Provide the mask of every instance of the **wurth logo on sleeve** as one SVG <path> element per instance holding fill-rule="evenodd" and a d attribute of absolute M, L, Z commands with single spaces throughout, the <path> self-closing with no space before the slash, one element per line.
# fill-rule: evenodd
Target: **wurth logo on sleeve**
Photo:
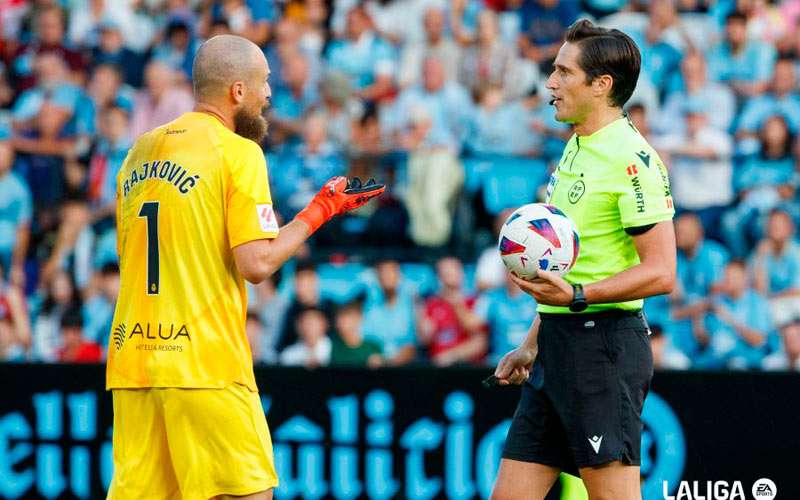
<path fill-rule="evenodd" d="M 273 209 L 272 204 L 257 204 L 256 209 L 257 215 L 260 225 L 262 231 L 271 233 L 279 230 L 278 223 Z"/>

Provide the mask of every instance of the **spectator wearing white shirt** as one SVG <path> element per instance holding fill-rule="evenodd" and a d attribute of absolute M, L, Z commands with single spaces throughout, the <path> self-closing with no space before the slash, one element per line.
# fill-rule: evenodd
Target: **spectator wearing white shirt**
<path fill-rule="evenodd" d="M 300 313 L 297 319 L 296 324 L 300 340 L 286 348 L 281 354 L 280 359 L 282 365 L 293 366 L 303 366 L 307 368 L 313 368 L 321 366 L 326 366 L 330 363 L 332 344 L 328 334 L 329 322 L 324 312 L 318 308 L 309 307 Z"/>

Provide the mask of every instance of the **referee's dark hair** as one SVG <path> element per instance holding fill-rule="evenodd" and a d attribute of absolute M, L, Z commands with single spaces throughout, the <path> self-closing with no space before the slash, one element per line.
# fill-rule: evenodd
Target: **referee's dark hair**
<path fill-rule="evenodd" d="M 590 21 L 584 19 L 576 22 L 568 28 L 565 37 L 566 42 L 575 44 L 582 50 L 577 63 L 587 75 L 587 83 L 591 83 L 594 79 L 603 75 L 609 75 L 614 79 L 609 97 L 613 106 L 622 107 L 630 98 L 636 86 L 641 66 L 641 54 L 634 41 L 627 35 L 619 30 L 603 28 L 595 25 Z"/>

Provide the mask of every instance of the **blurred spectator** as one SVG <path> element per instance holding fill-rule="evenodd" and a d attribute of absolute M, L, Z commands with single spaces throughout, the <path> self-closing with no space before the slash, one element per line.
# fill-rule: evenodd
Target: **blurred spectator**
<path fill-rule="evenodd" d="M 460 260 L 454 257 L 445 257 L 437 261 L 436 268 L 441 290 L 434 296 L 426 300 L 418 332 L 421 344 L 427 347 L 431 362 L 437 366 L 449 366 L 461 364 L 473 364 L 481 362 L 487 350 L 487 341 L 483 319 L 473 311 L 477 297 L 468 297 L 463 294 L 464 278 L 463 266 Z"/>
<path fill-rule="evenodd" d="M 728 15 L 725 22 L 725 38 L 708 53 L 709 72 L 713 80 L 727 83 L 737 95 L 746 96 L 756 96 L 767 90 L 772 73 L 776 58 L 776 52 L 773 46 L 747 38 L 747 18 L 745 14 L 737 11 Z"/>
<path fill-rule="evenodd" d="M 286 312 L 282 331 L 277 343 L 277 351 L 283 351 L 285 347 L 298 341 L 299 335 L 297 328 L 298 317 L 305 310 L 309 308 L 319 309 L 324 312 L 328 324 L 333 316 L 333 306 L 328 300 L 322 300 L 320 292 L 319 278 L 315 265 L 309 261 L 300 261 L 295 268 L 293 298 Z"/>
<path fill-rule="evenodd" d="M 478 34 L 476 42 L 465 49 L 459 71 L 459 80 L 466 88 L 474 90 L 485 84 L 493 84 L 503 88 L 507 96 L 513 97 L 513 84 L 515 83 L 512 79 L 515 64 L 520 64 L 514 49 L 499 38 L 498 14 L 490 10 L 482 10 L 478 17 Z"/>
<path fill-rule="evenodd" d="M 277 363 L 278 357 L 277 343 L 284 328 L 286 314 L 289 306 L 289 301 L 285 295 L 278 293 L 277 288 L 280 284 L 282 279 L 282 270 L 280 270 L 256 285 L 252 285 L 251 291 L 248 295 L 249 301 L 248 310 L 257 316 L 260 331 L 257 357 L 254 350 L 254 357 L 260 362 L 271 364 Z"/>
<path fill-rule="evenodd" d="M 393 80 L 396 70 L 396 56 L 391 45 L 377 35 L 374 30 L 369 15 L 363 6 L 354 6 L 347 14 L 346 38 L 333 40 L 328 47 L 326 58 L 331 69 L 341 71 L 349 76 L 358 93 L 362 98 L 370 100 L 379 99 L 387 95 L 393 89 Z"/>
<path fill-rule="evenodd" d="M 753 260 L 754 284 L 755 289 L 768 298 L 773 320 L 776 326 L 780 328 L 790 323 L 800 320 L 800 245 L 794 240 L 795 232 L 795 224 L 786 212 L 775 211 L 768 217 L 766 238 L 758 244 Z"/>
<path fill-rule="evenodd" d="M 81 55 L 64 44 L 64 37 L 65 29 L 63 12 L 59 6 L 51 4 L 40 8 L 35 15 L 35 37 L 29 42 L 19 47 L 12 57 L 12 63 L 10 67 L 13 75 L 12 81 L 18 91 L 23 91 L 33 86 L 36 82 L 36 76 L 34 72 L 34 63 L 38 55 L 46 53 L 51 53 L 68 65 L 73 81 L 79 81 L 80 74 L 85 68 L 85 64 Z"/>
<path fill-rule="evenodd" d="M 779 59 L 774 67 L 774 73 L 767 92 L 763 94 L 749 98 L 741 111 L 736 136 L 739 141 L 746 139 L 756 139 L 759 131 L 769 117 L 776 115 L 783 117 L 792 134 L 796 134 L 800 129 L 800 96 L 797 92 L 797 81 L 794 61 L 787 59 Z M 753 148 L 744 151 L 751 152 Z"/>
<path fill-rule="evenodd" d="M 705 239 L 701 221 L 695 214 L 687 212 L 680 215 L 675 222 L 677 253 L 677 281 L 675 289 L 670 297 L 672 308 L 672 322 L 663 326 L 667 329 L 668 343 L 684 353 L 694 360 L 707 348 L 710 340 L 705 324 L 705 314 L 707 310 L 707 298 L 715 291 L 714 287 L 722 278 L 722 272 L 730 257 L 726 249 L 718 243 L 712 240 Z M 661 320 L 669 321 L 668 317 Z"/>
<path fill-rule="evenodd" d="M 419 84 L 421 80 L 421 70 L 424 61 L 429 58 L 435 58 L 442 62 L 447 81 L 457 79 L 461 55 L 461 50 L 457 43 L 445 34 L 445 14 L 442 8 L 432 4 L 426 10 L 424 16 L 425 40 L 413 42 L 406 46 L 402 53 L 399 70 L 398 81 L 399 86 L 403 88 Z"/>
<path fill-rule="evenodd" d="M 393 366 L 406 365 L 416 358 L 415 311 L 414 297 L 408 290 L 401 287 L 402 274 L 399 263 L 394 260 L 385 260 L 377 263 L 375 267 L 378 283 L 378 287 L 372 289 L 364 309 L 363 328 L 364 338 L 373 340 L 382 346 L 382 352 L 386 364 Z"/>
<path fill-rule="evenodd" d="M 789 370 L 800 371 L 800 322 L 796 321 L 786 325 L 780 329 L 781 345 L 779 350 L 765 357 L 762 366 L 765 370 Z"/>
<path fill-rule="evenodd" d="M 136 95 L 131 127 L 131 136 L 134 140 L 144 133 L 173 120 L 182 114 L 192 110 L 194 101 L 191 93 L 177 84 L 177 75 L 167 64 L 157 61 L 151 61 L 145 68 L 144 76 L 145 80 L 145 88 Z"/>
<path fill-rule="evenodd" d="M 59 349 L 62 345 L 62 339 L 59 333 L 63 316 L 69 311 L 77 311 L 80 315 L 81 302 L 71 278 L 65 271 L 56 271 L 47 283 L 42 303 L 33 325 L 33 360 L 51 363 L 59 359 Z"/>
<path fill-rule="evenodd" d="M 694 211 L 698 214 L 707 233 L 716 233 L 719 219 L 723 211 L 733 200 L 732 162 L 733 146 L 732 138 L 726 133 L 715 128 L 709 124 L 708 115 L 713 112 L 708 103 L 696 97 L 685 102 L 685 131 L 672 134 L 654 141 L 659 151 L 665 153 L 665 160 L 670 166 L 671 182 L 670 186 L 677 207 Z"/>
<path fill-rule="evenodd" d="M 493 227 L 493 237 L 492 244 L 482 251 L 477 261 L 475 275 L 477 291 L 482 292 L 506 285 L 506 278 L 507 270 L 500 257 L 497 245 L 500 232 L 504 223 L 514 210 L 512 207 L 503 211 L 495 217 Z"/>
<path fill-rule="evenodd" d="M 550 73 L 550 66 L 563 42 L 563 36 L 567 28 L 576 21 L 580 12 L 579 2 L 575 0 L 523 0 L 518 12 L 520 19 L 521 32 L 519 42 L 523 56 L 538 64 L 544 73 Z"/>
<path fill-rule="evenodd" d="M 651 325 L 650 344 L 653 354 L 653 364 L 655 369 L 663 369 L 684 370 L 690 368 L 690 361 L 688 357 L 679 350 L 675 349 L 670 343 L 669 339 L 665 336 L 662 328 L 658 325 Z"/>
<path fill-rule="evenodd" d="M 18 154 L 18 165 L 30 187 L 35 207 L 56 207 L 65 199 L 69 189 L 66 168 L 66 158 L 74 156 L 75 138 L 66 128 L 70 115 L 70 111 L 49 102 L 44 102 L 39 110 L 31 126 L 12 138 L 12 143 Z"/>
<path fill-rule="evenodd" d="M 519 115 L 520 107 L 504 102 L 504 96 L 502 88 L 498 85 L 486 84 L 475 90 L 477 106 L 473 114 L 467 147 L 470 152 L 479 155 L 511 155 L 528 153 L 524 149 L 527 144 L 517 141 L 518 137 L 515 131 L 521 128 L 519 119 L 524 117 Z M 527 135 L 536 135 L 533 131 L 529 129 L 523 131 Z"/>
<path fill-rule="evenodd" d="M 312 368 L 329 365 L 331 358 L 332 344 L 327 332 L 329 323 L 325 312 L 315 307 L 307 307 L 301 311 L 297 317 L 295 326 L 297 330 L 299 341 L 284 349 L 280 357 L 281 364 L 291 366 L 303 366 L 307 368 Z"/>
<path fill-rule="evenodd" d="M 682 48 L 684 44 L 682 37 L 683 33 L 675 3 L 670 0 L 654 0 L 647 3 L 648 13 L 647 24 L 641 29 L 630 29 L 630 34 L 641 50 L 642 56 L 641 81 L 648 82 L 660 93 L 664 91 L 668 85 L 670 79 L 674 77 L 680 63 Z"/>
<path fill-rule="evenodd" d="M 132 39 L 136 37 L 134 21 L 130 7 L 130 2 L 117 0 L 72 0 L 70 8 L 68 38 L 71 45 L 86 48 L 95 48 L 99 43 L 100 33 L 104 27 L 112 24 L 125 35 L 125 39 Z"/>
<path fill-rule="evenodd" d="M 123 82 L 119 67 L 112 64 L 102 64 L 94 67 L 87 89 L 91 104 L 92 124 L 90 130 L 93 135 L 98 129 L 96 121 L 99 121 L 100 112 L 107 107 L 116 106 L 123 108 L 129 114 L 133 112 L 135 93 L 133 88 Z M 126 124 L 125 135 L 129 136 L 129 126 Z"/>
<path fill-rule="evenodd" d="M 45 103 L 51 103 L 65 110 L 71 118 L 80 102 L 83 93 L 81 88 L 69 81 L 68 68 L 63 60 L 55 53 L 48 52 L 38 55 L 34 60 L 34 73 L 37 77 L 36 85 L 22 92 L 14 104 L 13 117 L 15 128 L 24 130 L 32 125 Z"/>
<path fill-rule="evenodd" d="M 384 362 L 381 354 L 382 350 L 381 344 L 372 339 L 365 339 L 362 333 L 363 318 L 362 307 L 359 300 L 342 305 L 337 311 L 335 317 L 336 335 L 333 339 L 330 362 L 332 366 L 359 366 L 380 367 Z"/>
<path fill-rule="evenodd" d="M 504 276 L 504 286 L 487 291 L 479 297 L 475 305 L 475 313 L 488 327 L 488 354 L 487 363 L 494 366 L 505 354 L 521 345 L 527 336 L 530 327 L 536 315 L 536 302 L 532 297 L 525 293 L 510 279 L 510 275 L 506 272 Z"/>
<path fill-rule="evenodd" d="M 81 313 L 79 309 L 74 308 L 66 310 L 61 319 L 60 323 L 61 329 L 61 346 L 58 351 L 58 361 L 66 363 L 99 363 L 102 359 L 102 351 L 99 345 L 95 342 L 86 339 L 83 334 L 83 323 Z"/>
<path fill-rule="evenodd" d="M 31 194 L 27 184 L 15 173 L 11 171 L 15 156 L 14 150 L 8 141 L 0 140 L 0 268 L 8 271 L 8 276 L 0 275 L 0 283 L 5 279 L 18 286 L 24 286 L 25 278 L 24 265 L 30 239 L 30 231 L 32 216 L 32 205 Z"/>
<path fill-rule="evenodd" d="M 99 25 L 99 40 L 97 45 L 91 49 L 92 63 L 96 66 L 109 64 L 120 68 L 125 83 L 138 88 L 142 83 L 142 74 L 144 66 L 144 61 L 142 55 L 128 48 L 124 44 L 123 36 L 117 24 L 113 21 L 105 21 Z"/>
<path fill-rule="evenodd" d="M 109 340 L 109 332 L 111 332 L 114 313 L 120 286 L 119 267 L 116 263 L 106 263 L 95 278 L 95 288 L 87 294 L 82 308 L 83 322 L 83 332 L 86 339 L 107 348 Z"/>
<path fill-rule="evenodd" d="M 709 367 L 716 368 L 725 367 L 742 369 L 759 367 L 767 353 L 769 337 L 772 333 L 773 324 L 769 312 L 769 304 L 765 297 L 750 287 L 746 265 L 743 261 L 733 260 L 726 265 L 723 280 L 719 288 L 719 292 L 712 297 L 710 304 L 710 312 L 707 322 L 710 335 L 713 358 Z"/>
<path fill-rule="evenodd" d="M 697 100 L 708 103 L 708 108 L 714 111 L 708 115 L 710 125 L 721 131 L 726 132 L 730 129 L 736 110 L 736 103 L 735 98 L 730 88 L 720 83 L 709 80 L 706 59 L 700 51 L 689 51 L 682 58 L 680 65 L 683 87 L 668 94 L 658 116 L 658 120 L 654 121 L 652 125 L 659 133 L 666 134 L 677 130 L 685 126 L 683 118 L 685 109 L 685 103 L 690 100 Z"/>
<path fill-rule="evenodd" d="M 152 61 L 159 61 L 169 66 L 178 75 L 182 76 L 185 81 L 191 81 L 193 59 L 199 45 L 193 34 L 189 21 L 181 17 L 173 17 L 166 26 L 164 40 L 152 50 Z"/>
<path fill-rule="evenodd" d="M 253 312 L 248 312 L 246 316 L 245 328 L 252 359 L 254 364 L 265 362 L 261 349 L 262 347 L 264 334 L 259 316 Z"/>
<path fill-rule="evenodd" d="M 93 209 L 91 216 L 92 220 L 97 223 L 105 222 L 104 227 L 98 227 L 98 231 L 113 228 L 114 224 L 116 193 L 116 177 L 133 142 L 128 135 L 129 125 L 129 119 L 127 111 L 121 107 L 109 106 L 101 111 L 100 122 L 100 135 L 94 147 L 89 161 L 87 195 Z"/>
<path fill-rule="evenodd" d="M 274 0 L 215 0 L 206 4 L 209 8 L 204 12 L 202 23 L 209 26 L 217 19 L 224 19 L 229 26 L 232 33 L 246 38 L 258 45 L 262 46 L 269 40 L 272 30 L 273 21 L 276 16 Z"/>
<path fill-rule="evenodd" d="M 293 139 L 301 133 L 303 126 L 303 117 L 309 109 L 317 103 L 319 99 L 315 82 L 310 80 L 310 70 L 308 62 L 303 54 L 298 51 L 291 51 L 281 58 L 281 69 L 282 85 L 274 89 L 271 100 L 270 141 L 275 144 L 283 143 L 288 139 Z"/>
<path fill-rule="evenodd" d="M 334 176 L 347 174 L 347 166 L 344 159 L 327 137 L 327 125 L 324 116 L 315 113 L 307 116 L 302 125 L 303 142 L 278 157 L 280 165 L 279 174 L 273 181 L 276 197 L 280 202 L 281 214 L 288 219 L 300 211 L 313 197 L 327 180 Z"/>
<path fill-rule="evenodd" d="M 362 115 L 362 107 L 360 103 L 353 95 L 352 86 L 348 78 L 344 73 L 337 71 L 329 71 L 323 77 L 320 84 L 320 94 L 321 100 L 318 112 L 326 119 L 328 137 L 340 151 L 347 151 L 351 144 L 351 135 L 352 123 Z"/>
<path fill-rule="evenodd" d="M 791 189 L 795 181 L 794 159 L 792 155 L 792 149 L 794 142 L 794 137 L 789 130 L 785 117 L 778 115 L 768 117 L 759 128 L 758 133 L 759 145 L 757 153 L 747 158 L 734 177 L 736 191 L 745 198 L 750 190 L 760 190 L 765 187 L 779 190 L 785 187 Z"/>
<path fill-rule="evenodd" d="M 460 149 L 467 129 L 471 103 L 466 91 L 457 83 L 447 80 L 442 63 L 436 59 L 427 59 L 424 64 L 423 75 L 424 86 L 409 88 L 400 95 L 394 106 L 393 122 L 397 135 L 397 142 L 402 148 L 410 151 L 408 163 L 408 188 L 406 199 L 411 225 L 411 236 L 415 243 L 424 246 L 439 246 L 447 242 L 451 231 L 453 203 L 463 181 L 463 168 L 456 155 Z"/>
<path fill-rule="evenodd" d="M 24 291 L 21 287 L 9 283 L 3 279 L 3 267 L 0 263 L 0 361 L 20 361 L 26 359 L 31 348 L 32 340 L 30 318 L 25 298 Z"/>

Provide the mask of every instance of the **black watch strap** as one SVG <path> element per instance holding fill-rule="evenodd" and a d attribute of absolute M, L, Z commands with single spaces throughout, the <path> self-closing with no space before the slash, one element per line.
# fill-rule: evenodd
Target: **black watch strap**
<path fill-rule="evenodd" d="M 585 296 L 583 286 L 580 284 L 572 284 L 573 292 L 573 298 L 571 303 L 569 306 L 570 311 L 575 312 L 581 312 L 585 310 L 588 306 Z"/>

